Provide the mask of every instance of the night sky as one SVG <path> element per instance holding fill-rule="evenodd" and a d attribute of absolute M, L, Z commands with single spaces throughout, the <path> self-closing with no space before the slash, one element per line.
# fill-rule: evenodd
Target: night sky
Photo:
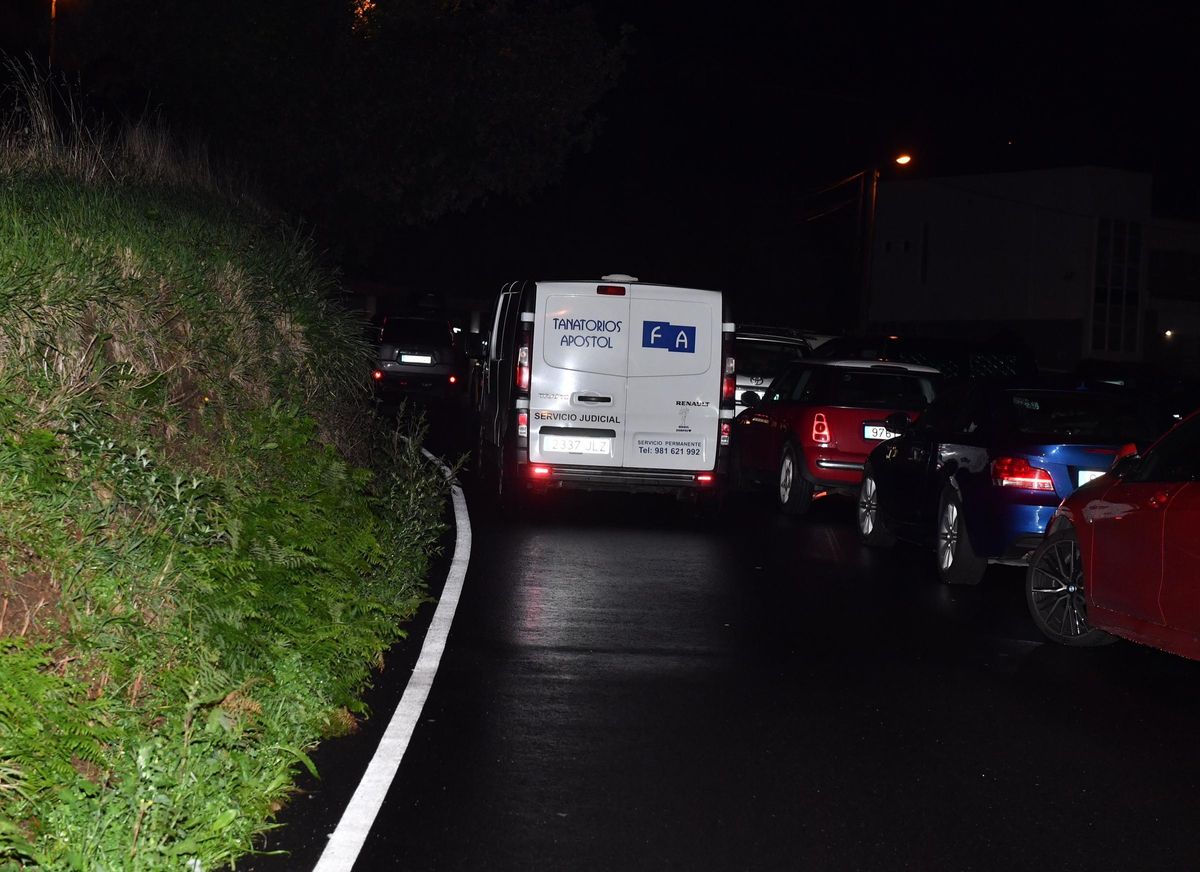
<path fill-rule="evenodd" d="M 600 109 L 607 118 L 604 135 L 590 153 L 575 157 L 567 179 L 528 206 L 497 202 L 419 233 L 419 243 L 395 261 L 394 274 L 439 287 L 521 277 L 583 275 L 620 270 L 651 279 L 728 289 L 739 301 L 739 310 L 755 320 L 819 321 L 830 314 L 823 298 L 833 292 L 853 229 L 853 204 L 811 223 L 814 191 L 869 166 L 881 165 L 884 179 L 1095 164 L 1152 172 L 1156 178 L 1156 208 L 1164 215 L 1197 216 L 1197 123 L 1194 55 L 1200 20 L 1195 11 L 1157 11 L 1117 4 L 1020 12 L 1013 4 L 894 4 L 876 7 L 792 4 L 769 8 L 614 2 L 602 6 L 611 27 L 622 21 L 634 25 L 633 52 L 620 85 Z M 893 155 L 908 149 L 916 159 L 907 171 L 889 165 Z"/>
<path fill-rule="evenodd" d="M 1200 32 L 1200 14 L 1189 4 L 833 4 L 732 4 L 594 0 L 605 34 L 614 41 L 628 27 L 630 52 L 618 84 L 601 102 L 602 132 L 589 151 L 572 155 L 562 180 L 522 203 L 501 195 L 423 227 L 379 226 L 388 244 L 351 256 L 335 242 L 339 229 L 330 215 L 308 215 L 349 275 L 408 290 L 487 296 L 510 278 L 582 277 L 620 270 L 649 280 L 726 289 L 745 317 L 816 325 L 837 315 L 827 304 L 849 272 L 855 208 L 850 187 L 822 200 L 811 192 L 873 165 L 882 167 L 884 181 L 900 172 L 889 161 L 901 149 L 915 156 L 905 175 L 915 177 L 1095 164 L 1154 173 L 1157 212 L 1162 216 L 1200 218 L 1195 50 Z M 823 220 L 804 219 L 832 208 Z"/>

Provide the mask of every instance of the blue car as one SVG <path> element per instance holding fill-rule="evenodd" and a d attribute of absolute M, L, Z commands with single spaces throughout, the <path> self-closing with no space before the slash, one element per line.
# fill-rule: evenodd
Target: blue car
<path fill-rule="evenodd" d="M 901 435 L 877 446 L 868 457 L 859 494 L 857 517 L 861 538 L 868 546 L 889 546 L 898 538 L 935 549 L 940 580 L 953 584 L 978 584 L 989 562 L 1024 564 L 1038 544 L 1058 504 L 1079 486 L 1106 471 L 1124 446 L 1150 443 L 1158 434 L 1158 417 L 1131 394 L 1044 387 L 1032 382 L 1020 387 L 976 382 L 948 386 L 913 424 L 898 419 L 888 427 Z"/>

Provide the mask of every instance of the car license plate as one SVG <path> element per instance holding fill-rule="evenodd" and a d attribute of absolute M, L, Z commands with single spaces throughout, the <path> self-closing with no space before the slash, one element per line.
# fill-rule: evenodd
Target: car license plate
<path fill-rule="evenodd" d="M 1078 473 L 1078 484 L 1081 486 L 1103 475 L 1104 471 L 1084 470 L 1080 470 Z"/>
<path fill-rule="evenodd" d="M 863 435 L 865 440 L 872 440 L 877 441 L 890 439 L 900 435 L 889 430 L 885 426 L 877 425 L 864 425 L 864 430 Z"/>
<path fill-rule="evenodd" d="M 573 437 L 557 435 L 542 436 L 542 452 L 555 453 L 604 455 L 610 454 L 611 439 L 596 437 Z"/>
<path fill-rule="evenodd" d="M 432 364 L 432 358 L 430 355 L 410 354 L 401 354 L 400 359 L 402 363 Z"/>

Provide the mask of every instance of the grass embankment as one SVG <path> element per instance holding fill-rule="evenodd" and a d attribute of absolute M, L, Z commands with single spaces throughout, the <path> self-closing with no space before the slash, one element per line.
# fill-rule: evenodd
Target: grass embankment
<path fill-rule="evenodd" d="M 328 302 L 333 283 L 303 242 L 260 211 L 235 204 L 144 131 L 95 138 L 50 124 L 43 83 L 35 83 L 0 137 L 0 868 L 93 869 L 213 869 L 236 860 L 263 830 L 316 740 L 352 727 L 364 681 L 422 599 L 425 568 L 439 530 L 445 485 L 411 439 L 372 445 L 363 382 L 368 363 L 359 325 Z"/>

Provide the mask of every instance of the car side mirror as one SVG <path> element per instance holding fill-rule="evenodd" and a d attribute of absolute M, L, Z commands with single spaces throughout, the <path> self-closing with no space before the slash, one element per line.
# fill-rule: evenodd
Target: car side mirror
<path fill-rule="evenodd" d="M 467 335 L 464 345 L 467 356 L 474 360 L 481 360 L 486 357 L 487 347 L 487 342 L 483 335 L 475 332 L 472 332 Z"/>
<path fill-rule="evenodd" d="M 762 398 L 756 391 L 746 391 L 741 396 L 740 402 L 746 406 L 753 406 L 759 404 Z"/>
<path fill-rule="evenodd" d="M 885 425 L 890 432 L 898 434 L 905 434 L 911 430 L 912 424 L 907 415 L 901 412 L 896 412 L 889 415 L 885 420 Z"/>

